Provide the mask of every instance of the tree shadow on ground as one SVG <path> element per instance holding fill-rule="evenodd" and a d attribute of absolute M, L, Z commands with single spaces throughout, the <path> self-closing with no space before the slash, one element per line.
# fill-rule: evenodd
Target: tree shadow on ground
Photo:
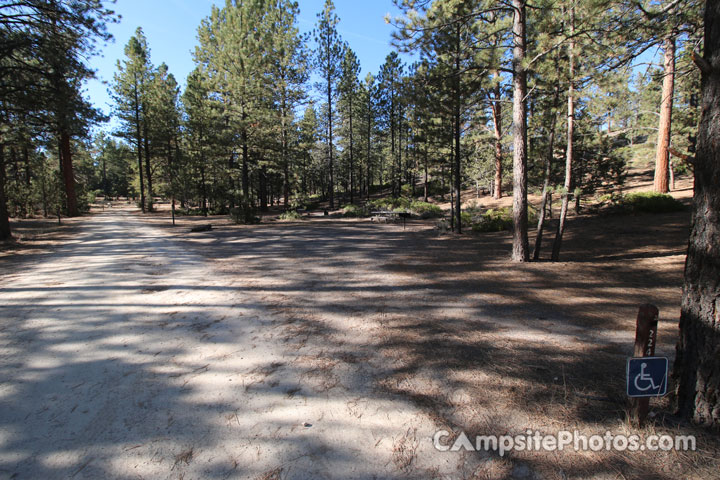
<path fill-rule="evenodd" d="M 214 231 L 190 235 L 177 229 L 161 237 L 143 231 L 124 243 L 111 240 L 128 234 L 127 228 L 109 226 L 63 246 L 62 257 L 84 263 L 85 285 L 4 284 L 0 296 L 15 300 L 0 310 L 13 312 L 0 331 L 18 354 L 4 356 L 2 384 L 12 386 L 0 397 L 2 430 L 13 434 L 2 446 L 1 472 L 12 475 L 19 466 L 32 477 L 119 478 L 113 462 L 120 458 L 154 466 L 159 476 L 180 475 L 193 464 L 204 479 L 292 474 L 334 457 L 328 477 L 369 478 L 378 473 L 362 463 L 361 453 L 298 427 L 293 408 L 263 425 L 244 424 L 243 412 L 298 399 L 347 402 L 349 410 L 364 402 L 414 406 L 440 427 L 469 436 L 574 429 L 595 433 L 625 428 L 624 364 L 631 351 L 636 307 L 650 300 L 661 308 L 664 335 L 676 325 L 687 217 L 677 214 L 642 218 L 644 224 L 628 225 L 627 219 L 601 220 L 577 219 L 570 223 L 562 263 L 512 264 L 506 260 L 511 247 L 506 233 L 471 236 L 438 236 L 426 223 L 410 222 L 406 231 L 399 226 L 328 220 L 242 227 L 216 222 Z M 698 475 L 716 466 L 703 453 L 689 459 L 667 452 L 652 454 L 516 452 L 505 458 L 474 452 L 480 478 L 586 478 L 590 476 L 669 479 L 684 475 L 691 466 Z M 259 355 L 250 366 L 238 361 L 237 342 L 270 333 L 285 359 Z M 436 478 L 410 457 L 388 465 L 383 478 Z M 197 253 L 214 261 L 212 282 L 187 281 L 182 271 L 197 267 Z M 222 397 L 211 383 L 193 383 L 209 377 L 244 381 L 234 397 Z M 241 443 L 278 457 L 274 469 L 260 470 Z M 59 307 L 74 322 L 40 330 L 32 322 L 43 316 L 53 317 Z M 718 451 L 717 441 L 681 422 L 673 431 L 698 434 L 703 451 Z M 229 356 L 207 360 L 192 355 L 203 344 Z M 668 414 L 667 403 L 660 404 L 658 420 L 642 433 L 671 430 L 659 419 Z M 182 309 L 153 298 L 164 294 L 185 295 Z M 29 268 L 41 269 L 53 254 L 27 258 Z M 220 443 L 237 428 L 239 453 Z M 71 274 L 77 265 L 53 269 L 55 279 Z M 661 336 L 663 353 L 670 353 L 675 340 Z M 337 420 L 331 425 L 338 433 L 354 427 Z M 126 301 L 104 302 L 109 294 L 128 295 Z M 100 251 L 113 262 L 88 262 Z M 58 407 L 76 402 L 87 407 L 63 411 Z M 90 378 L 105 378 L 98 386 L 81 382 Z M 209 293 L 223 296 L 219 302 L 201 296 Z M 117 307 L 138 309 L 116 316 Z M 117 273 L 126 281 L 113 288 Z M 71 305 L 59 300 L 71 295 Z"/>

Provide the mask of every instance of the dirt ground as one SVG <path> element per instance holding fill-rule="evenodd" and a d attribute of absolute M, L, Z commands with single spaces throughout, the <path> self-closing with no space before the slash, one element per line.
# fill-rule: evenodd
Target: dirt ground
<path fill-rule="evenodd" d="M 639 432 L 626 424 L 625 361 L 632 352 L 635 318 L 639 304 L 652 303 L 661 309 L 657 354 L 674 358 L 689 212 L 653 215 L 581 216 L 570 219 L 561 263 L 542 262 L 523 264 L 509 262 L 510 234 L 440 235 L 432 222 L 410 221 L 406 226 L 317 216 L 296 223 L 271 220 L 252 226 L 232 225 L 227 218 L 180 218 L 172 228 L 165 212 L 143 216 L 126 206 L 117 206 L 36 235 L 38 226 L 26 221 L 23 241 L 0 252 L 0 478 L 254 478 L 273 479 L 338 478 L 637 479 L 718 478 L 720 444 L 717 437 L 672 417 L 667 398 L 651 401 L 651 423 Z M 502 457 L 492 452 L 444 452 L 434 449 L 431 436 L 440 429 L 469 436 L 577 430 L 584 434 L 696 434 L 698 451 L 642 452 L 513 452 Z M 189 226 L 211 222 L 213 231 L 189 234 Z M 687 180 L 674 195 L 686 200 L 692 195 Z M 547 234 L 544 258 L 548 256 L 553 235 Z"/>

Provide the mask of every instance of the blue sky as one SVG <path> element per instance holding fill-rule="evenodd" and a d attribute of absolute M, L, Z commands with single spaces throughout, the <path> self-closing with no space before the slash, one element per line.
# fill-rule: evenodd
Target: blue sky
<path fill-rule="evenodd" d="M 97 72 L 98 79 L 87 83 L 87 95 L 94 105 L 106 113 L 110 112 L 111 99 L 107 92 L 108 87 L 101 82 L 110 82 L 116 69 L 116 62 L 124 57 L 123 48 L 139 25 L 143 28 L 151 50 L 151 60 L 156 66 L 164 61 L 183 87 L 188 74 L 194 67 L 191 54 L 196 44 L 196 30 L 202 19 L 208 16 L 212 5 L 224 6 L 225 0 L 118 0 L 113 9 L 122 16 L 121 23 L 108 26 L 116 40 L 102 48 L 102 56 L 92 58 L 90 64 Z M 377 73 L 387 54 L 394 50 L 390 43 L 393 27 L 384 23 L 384 17 L 388 12 L 394 15 L 398 13 L 391 0 L 335 0 L 336 12 L 340 20 L 338 29 L 341 36 L 357 54 L 362 68 L 361 79 L 369 72 Z M 300 12 L 298 26 L 302 32 L 311 31 L 316 23 L 317 15 L 324 5 L 324 0 L 299 0 Z"/>

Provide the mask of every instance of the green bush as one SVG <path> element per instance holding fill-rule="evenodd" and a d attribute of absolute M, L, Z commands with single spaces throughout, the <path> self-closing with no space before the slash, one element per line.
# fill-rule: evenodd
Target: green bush
<path fill-rule="evenodd" d="M 401 194 L 404 196 L 410 197 L 414 194 L 412 185 L 405 184 L 401 186 Z"/>
<path fill-rule="evenodd" d="M 513 225 L 512 208 L 508 207 L 502 207 L 504 208 L 490 209 L 488 210 L 479 217 L 477 222 L 473 223 L 471 227 L 472 231 L 479 232 L 496 232 L 511 229 Z"/>
<path fill-rule="evenodd" d="M 201 208 L 192 208 L 188 206 L 189 207 L 183 208 L 177 207 L 176 210 L 175 215 L 178 216 L 201 216 L 205 214 Z"/>
<path fill-rule="evenodd" d="M 641 192 L 637 193 L 632 193 L 625 195 L 619 199 L 619 203 L 625 210 L 633 212 L 654 213 L 664 213 L 681 211 L 686 208 L 682 203 L 667 194 L 651 192 Z"/>
<path fill-rule="evenodd" d="M 438 218 L 442 217 L 443 213 L 442 209 L 438 206 L 427 202 L 419 201 L 413 201 L 408 208 L 412 213 L 418 216 L 423 219 Z"/>
<path fill-rule="evenodd" d="M 251 205 L 246 205 L 237 207 L 230 209 L 229 215 L 234 222 L 238 224 L 248 224 L 259 223 L 260 219 L 256 214 L 256 209 Z"/>
<path fill-rule="evenodd" d="M 404 197 L 396 197 L 394 198 L 390 197 L 388 198 L 382 198 L 371 201 L 367 203 L 367 206 L 370 211 L 379 210 L 401 211 L 405 211 L 409 209 L 412 202 L 411 198 Z"/>
<path fill-rule="evenodd" d="M 512 207 L 501 207 L 503 208 L 490 209 L 478 216 L 471 217 L 471 229 L 475 232 L 496 232 L 513 229 L 513 211 Z M 538 213 L 536 208 L 528 204 L 528 223 L 531 225 L 537 222 Z"/>
<path fill-rule="evenodd" d="M 297 194 L 291 198 L 291 209 L 295 210 L 299 209 L 312 210 L 318 208 L 321 196 L 317 195 Z"/>
<path fill-rule="evenodd" d="M 102 196 L 102 191 L 98 189 L 99 190 L 92 190 L 85 192 L 80 191 L 77 200 L 77 204 L 79 211 L 84 212 L 88 212 L 90 209 L 90 205 L 95 203 L 98 197 Z"/>
<path fill-rule="evenodd" d="M 344 216 L 367 216 L 371 215 L 373 211 L 380 211 L 385 210 L 399 212 L 408 212 L 423 219 L 438 218 L 443 217 L 443 211 L 439 206 L 426 202 L 414 200 L 407 197 L 398 197 L 394 198 L 386 198 L 376 199 L 369 202 L 363 207 L 349 206 L 344 206 Z"/>
<path fill-rule="evenodd" d="M 371 215 L 367 205 L 362 206 L 351 204 L 342 207 L 342 215 L 345 217 L 350 217 L 354 218 L 361 217 L 365 217 Z"/>
<path fill-rule="evenodd" d="M 303 218 L 297 211 L 293 210 L 289 210 L 285 212 L 278 216 L 278 219 L 284 221 L 291 221 L 302 220 Z"/>
<path fill-rule="evenodd" d="M 209 215 L 225 215 L 230 214 L 229 209 L 226 205 L 222 204 L 224 205 L 219 205 L 212 207 L 214 208 L 209 209 Z"/>

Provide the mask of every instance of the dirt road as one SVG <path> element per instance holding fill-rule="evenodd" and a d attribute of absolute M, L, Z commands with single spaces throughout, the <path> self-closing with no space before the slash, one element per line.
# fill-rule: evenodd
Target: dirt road
<path fill-rule="evenodd" d="M 0 478 L 19 479 L 86 478 L 414 478 L 469 473 L 482 458 L 435 451 L 428 439 L 438 427 L 414 405 L 400 396 L 375 396 L 370 378 L 383 372 L 371 362 L 351 361 L 328 365 L 322 353 L 322 334 L 305 321 L 297 330 L 257 293 L 246 289 L 241 278 L 224 276 L 203 258 L 126 210 L 115 209 L 83 220 L 75 238 L 40 258 L 19 263 L 0 279 Z"/>

